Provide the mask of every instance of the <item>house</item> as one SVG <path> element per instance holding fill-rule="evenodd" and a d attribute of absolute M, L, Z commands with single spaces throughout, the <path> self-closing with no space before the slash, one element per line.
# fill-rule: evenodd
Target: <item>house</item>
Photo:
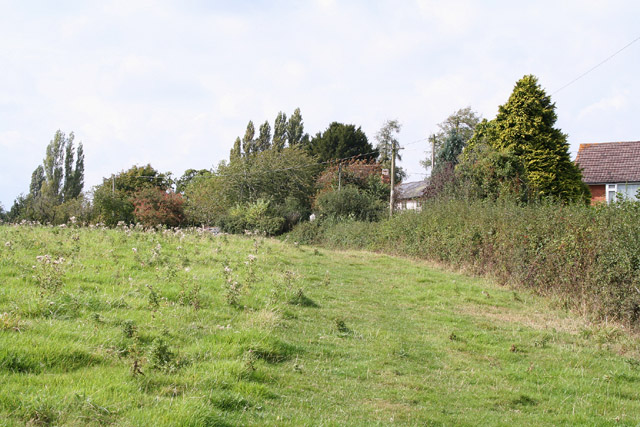
<path fill-rule="evenodd" d="M 428 184 L 427 180 L 422 181 L 401 183 L 394 188 L 395 196 L 395 210 L 415 210 L 420 211 L 422 206 L 422 200 L 424 197 Z"/>
<path fill-rule="evenodd" d="M 581 144 L 576 158 L 576 162 L 582 170 L 583 180 L 590 188 L 592 196 L 592 203 L 605 202 L 609 203 L 620 198 L 632 200 L 637 200 L 637 196 L 640 189 L 640 141 L 633 142 L 620 142 Z"/>

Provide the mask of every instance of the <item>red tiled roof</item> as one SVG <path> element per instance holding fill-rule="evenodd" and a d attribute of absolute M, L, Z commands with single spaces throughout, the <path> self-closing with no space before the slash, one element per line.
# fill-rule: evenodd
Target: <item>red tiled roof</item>
<path fill-rule="evenodd" d="M 576 161 L 582 170 L 583 180 L 586 184 L 605 183 L 640 182 L 640 141 L 633 142 L 619 142 L 584 144 L 580 145 Z"/>

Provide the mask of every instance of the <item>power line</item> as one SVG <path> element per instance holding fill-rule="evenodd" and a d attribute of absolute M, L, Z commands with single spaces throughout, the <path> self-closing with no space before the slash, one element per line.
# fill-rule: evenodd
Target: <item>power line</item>
<path fill-rule="evenodd" d="M 605 59 L 585 72 L 552 93 L 551 95 L 554 95 L 560 91 L 571 85 L 577 81 L 593 71 L 601 66 L 610 60 L 624 50 L 639 40 L 640 40 L 640 36 L 636 38 L 629 43 Z"/>
<path fill-rule="evenodd" d="M 428 137 L 425 138 L 410 142 L 406 144 L 405 143 L 405 147 L 411 145 L 421 142 L 427 141 L 430 138 Z"/>

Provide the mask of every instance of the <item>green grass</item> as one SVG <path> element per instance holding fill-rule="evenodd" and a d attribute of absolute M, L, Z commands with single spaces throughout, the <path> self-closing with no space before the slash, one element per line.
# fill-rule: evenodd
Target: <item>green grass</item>
<path fill-rule="evenodd" d="M 640 423 L 640 340 L 617 325 L 593 325 L 555 306 L 553 301 L 459 274 L 441 271 L 419 261 L 363 252 L 335 252 L 260 238 L 216 236 L 207 234 L 90 229 L 1 226 L 0 231 L 0 417 L 3 425 L 306 425 L 560 425 L 564 424 L 633 425 Z M 36 256 L 51 255 L 51 262 L 37 261 Z"/>

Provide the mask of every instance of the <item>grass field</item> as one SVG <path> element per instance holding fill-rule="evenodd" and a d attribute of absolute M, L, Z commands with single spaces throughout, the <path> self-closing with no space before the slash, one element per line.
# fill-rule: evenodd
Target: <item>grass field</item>
<path fill-rule="evenodd" d="M 0 226 L 0 425 L 444 425 L 637 425 L 640 421 L 640 339 L 615 325 L 591 325 L 544 299 L 459 274 L 441 271 L 419 261 L 363 252 L 336 252 L 256 237 L 214 236 L 208 233 L 189 232 Z"/>

